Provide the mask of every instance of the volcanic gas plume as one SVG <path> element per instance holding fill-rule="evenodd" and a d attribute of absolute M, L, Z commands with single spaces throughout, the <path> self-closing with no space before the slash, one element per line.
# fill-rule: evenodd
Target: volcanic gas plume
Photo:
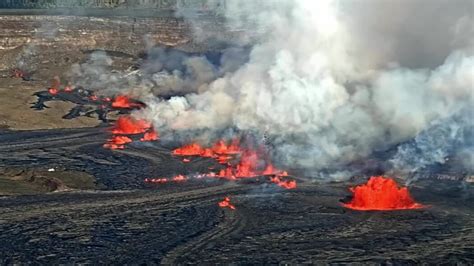
<path fill-rule="evenodd" d="M 185 143 L 195 139 L 219 139 L 221 132 L 230 129 L 238 132 L 247 131 L 267 138 L 272 145 L 271 156 L 283 166 L 305 169 L 308 176 L 320 175 L 322 169 L 327 173 L 343 170 L 347 163 L 367 157 L 375 151 L 384 150 L 412 139 L 422 132 L 436 134 L 430 131 L 432 125 L 456 115 L 462 110 L 472 108 L 473 70 L 474 63 L 472 29 L 472 18 L 463 8 L 448 6 L 437 0 L 440 9 L 450 14 L 445 21 L 438 21 L 434 12 L 407 2 L 397 4 L 396 13 L 407 21 L 408 26 L 397 19 L 385 19 L 384 12 L 393 12 L 390 4 L 372 2 L 363 9 L 346 1 L 286 1 L 242 1 L 228 5 L 225 11 L 228 27 L 248 33 L 234 46 L 247 48 L 225 49 L 220 62 L 213 64 L 202 56 L 179 57 L 166 55 L 165 51 L 150 50 L 150 56 L 141 71 L 148 72 L 156 70 L 150 77 L 160 76 L 162 91 L 176 90 L 175 85 L 195 82 L 195 90 L 183 89 L 184 96 L 176 96 L 166 100 L 155 97 L 146 97 L 147 108 L 135 114 L 152 122 L 164 138 L 175 139 Z M 437 152 L 436 142 L 423 142 L 423 146 L 431 146 L 421 158 Z M 419 30 L 426 25 L 437 26 L 439 36 L 433 36 L 429 29 Z M 166 67 L 172 59 L 181 69 L 170 72 Z M 457 127 L 473 127 L 472 120 L 458 121 Z M 406 18 L 415 7 L 418 19 Z M 395 170 L 414 167 L 398 163 Z M 431 53 L 420 50 L 420 46 L 433 48 Z M 373 22 L 376 11 L 381 19 Z M 464 139 L 455 145 L 467 145 Z M 440 46 L 433 47 L 433 42 L 441 42 Z M 377 45 L 366 40 L 377 40 Z M 450 44 L 445 40 L 457 40 Z M 416 35 L 417 41 L 410 39 Z"/>
<path fill-rule="evenodd" d="M 186 53 L 177 49 L 157 47 L 149 40 L 145 57 L 137 70 L 129 72 L 107 72 L 113 61 L 103 52 L 93 53 L 87 63 L 74 66 L 70 74 L 72 80 L 89 87 L 124 95 L 132 91 L 147 107 L 134 112 L 133 116 L 151 123 L 164 140 L 203 145 L 246 132 L 262 138 L 257 145 L 268 145 L 268 152 L 272 159 L 285 169 L 298 168 L 308 177 L 347 179 L 355 173 L 346 166 L 355 161 L 363 160 L 377 152 L 389 150 L 401 144 L 405 145 L 384 165 L 386 171 L 412 173 L 436 163 L 443 163 L 446 157 L 472 153 L 474 145 L 470 139 L 473 126 L 473 119 L 453 119 L 460 116 L 469 117 L 473 104 L 474 31 L 470 1 L 459 0 L 455 6 L 440 0 L 430 1 L 434 8 L 427 8 L 418 0 L 399 3 L 372 0 L 356 5 L 352 1 L 320 0 L 244 1 L 227 4 L 220 15 L 224 16 L 225 28 L 232 32 L 241 32 L 238 38 L 230 40 L 200 30 L 198 18 L 183 10 L 178 12 L 194 29 L 194 38 L 211 44 L 226 43 L 217 59 L 205 53 Z M 113 101 L 114 106 L 145 107 L 141 102 L 132 102 L 128 97 L 118 96 Z M 188 152 L 212 158 L 210 151 L 194 146 Z M 243 168 L 226 170 L 229 175 L 238 175 Z M 449 130 L 437 130 L 437 125 L 450 123 Z M 418 158 L 408 162 L 402 158 Z M 438 139 L 445 139 L 440 147 Z M 470 169 L 470 161 L 464 165 Z"/>

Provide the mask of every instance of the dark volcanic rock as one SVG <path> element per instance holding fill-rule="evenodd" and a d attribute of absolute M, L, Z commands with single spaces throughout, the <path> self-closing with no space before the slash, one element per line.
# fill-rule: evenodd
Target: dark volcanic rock
<path fill-rule="evenodd" d="M 146 185 L 142 180 L 147 177 L 170 176 L 180 173 L 205 172 L 211 163 L 209 160 L 194 160 L 187 164 L 171 156 L 170 150 L 155 143 L 148 145 L 132 144 L 122 151 L 110 151 L 100 147 L 107 136 L 103 128 L 14 132 L 0 134 L 0 165 L 9 166 L 2 172 L 11 176 L 37 176 L 32 170 L 25 171 L 21 166 L 44 168 L 55 167 L 64 173 L 68 170 L 85 171 L 95 176 L 104 190 L 93 192 L 75 192 L 28 196 L 5 197 L 0 199 L 0 250 L 0 262 L 4 264 L 37 262 L 43 264 L 74 263 L 107 263 L 126 264 L 149 263 L 178 264 L 221 264 L 240 263 L 247 264 L 354 263 L 392 263 L 396 264 L 427 263 L 473 263 L 474 230 L 472 201 L 474 196 L 472 183 L 449 180 L 423 180 L 411 186 L 413 197 L 428 208 L 418 210 L 373 212 L 363 212 L 344 209 L 339 201 L 349 195 L 346 184 L 318 184 L 299 179 L 298 189 L 286 190 L 264 182 L 229 182 L 203 179 L 159 185 Z M 220 209 L 217 203 L 228 195 L 237 210 Z"/>

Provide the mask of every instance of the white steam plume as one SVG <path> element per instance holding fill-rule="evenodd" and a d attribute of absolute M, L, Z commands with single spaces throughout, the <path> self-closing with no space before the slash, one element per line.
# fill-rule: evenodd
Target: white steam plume
<path fill-rule="evenodd" d="M 413 138 L 431 127 L 433 123 L 454 115 L 460 110 L 473 107 L 473 68 L 472 15 L 468 10 L 472 3 L 468 1 L 458 1 L 446 7 L 446 1 L 428 1 L 398 2 L 394 10 L 392 5 L 369 1 L 362 7 L 348 1 L 285 0 L 281 1 L 229 1 L 225 12 L 229 28 L 249 30 L 258 37 L 253 42 L 248 61 L 233 71 L 218 74 L 213 80 L 208 75 L 193 93 L 167 100 L 149 99 L 147 108 L 139 115 L 151 120 L 160 132 L 191 131 L 219 131 L 230 128 L 270 135 L 273 141 L 275 156 L 281 164 L 286 164 L 290 167 L 312 170 L 335 167 Z M 472 127 L 472 119 L 459 120 L 466 126 Z M 392 12 L 406 21 L 391 17 Z M 432 31 L 440 30 L 436 38 Z M 443 45 L 432 45 L 439 40 Z M 432 50 L 425 53 L 421 47 Z M 430 24 L 438 28 L 421 26 Z M 416 39 L 411 34 L 419 34 Z"/>

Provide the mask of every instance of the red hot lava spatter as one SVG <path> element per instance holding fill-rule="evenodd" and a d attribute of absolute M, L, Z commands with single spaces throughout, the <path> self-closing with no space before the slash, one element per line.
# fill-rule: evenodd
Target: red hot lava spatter
<path fill-rule="evenodd" d="M 196 156 L 209 158 L 213 158 L 226 167 L 217 172 L 211 172 L 207 174 L 198 175 L 198 177 L 203 177 L 220 178 L 230 180 L 234 180 L 246 178 L 251 178 L 261 176 L 270 176 L 269 181 L 285 189 L 292 189 L 296 188 L 296 180 L 288 180 L 288 173 L 277 169 L 267 160 L 262 160 L 260 153 L 255 150 L 247 148 L 242 148 L 239 144 L 239 139 L 235 138 L 227 145 L 224 140 L 219 140 L 210 148 L 203 148 L 200 144 L 196 143 L 189 144 L 174 150 L 172 155 L 183 156 Z M 190 162 L 190 159 L 184 157 L 183 162 Z"/>
<path fill-rule="evenodd" d="M 229 197 L 225 197 L 224 200 L 223 200 L 218 203 L 219 207 L 224 208 L 228 208 L 233 210 L 237 209 L 236 208 L 231 202 Z"/>
<path fill-rule="evenodd" d="M 297 185 L 295 180 L 284 180 L 279 176 L 273 176 L 275 177 L 271 177 L 270 180 L 272 182 L 283 188 L 288 189 L 294 189 L 298 186 Z"/>
<path fill-rule="evenodd" d="M 55 76 L 52 81 L 52 85 L 48 90 L 49 93 L 54 96 L 58 94 L 60 86 L 61 86 L 60 78 L 57 76 Z"/>
<path fill-rule="evenodd" d="M 119 95 L 115 97 L 112 102 L 112 107 L 119 108 L 140 108 L 144 107 L 144 104 L 135 102 L 127 96 L 125 95 Z"/>
<path fill-rule="evenodd" d="M 125 148 L 125 144 L 131 143 L 132 141 L 132 139 L 126 136 L 112 136 L 112 138 L 108 140 L 106 144 L 103 145 L 104 148 L 115 149 L 123 149 Z"/>
<path fill-rule="evenodd" d="M 149 141 L 154 141 L 159 139 L 158 133 L 153 129 L 152 124 L 144 120 L 139 119 L 135 119 L 130 116 L 120 116 L 111 130 L 112 134 L 114 134 L 103 146 L 104 148 L 115 149 L 124 149 L 126 144 L 130 143 L 133 141 L 130 137 L 125 135 L 132 135 L 143 134 L 143 137 L 140 138 L 140 141 L 144 142 Z"/>
<path fill-rule="evenodd" d="M 364 211 L 375 210 L 395 210 L 418 209 L 425 207 L 425 206 L 414 201 L 406 187 L 399 188 L 397 184 L 393 179 L 380 176 L 375 176 L 370 178 L 368 182 L 365 184 L 354 187 L 350 189 L 353 194 L 352 200 L 348 203 L 343 204 L 343 206 L 351 209 Z"/>
<path fill-rule="evenodd" d="M 145 133 L 149 128 L 150 130 L 151 125 L 150 123 L 144 120 L 134 119 L 133 117 L 129 116 L 120 116 L 117 120 L 113 129 L 112 128 L 112 133 L 115 134 L 136 134 Z"/>

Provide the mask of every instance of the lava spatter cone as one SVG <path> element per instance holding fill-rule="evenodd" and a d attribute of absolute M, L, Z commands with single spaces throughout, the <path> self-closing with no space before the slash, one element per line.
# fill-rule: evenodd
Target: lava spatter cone
<path fill-rule="evenodd" d="M 351 209 L 364 211 L 373 210 L 395 210 L 418 209 L 425 207 L 425 206 L 414 201 L 406 187 L 399 188 L 397 184 L 393 179 L 380 176 L 376 176 L 370 178 L 366 184 L 361 185 L 351 188 L 350 189 L 353 194 L 353 198 L 350 202 L 343 204 L 343 206 Z"/>

